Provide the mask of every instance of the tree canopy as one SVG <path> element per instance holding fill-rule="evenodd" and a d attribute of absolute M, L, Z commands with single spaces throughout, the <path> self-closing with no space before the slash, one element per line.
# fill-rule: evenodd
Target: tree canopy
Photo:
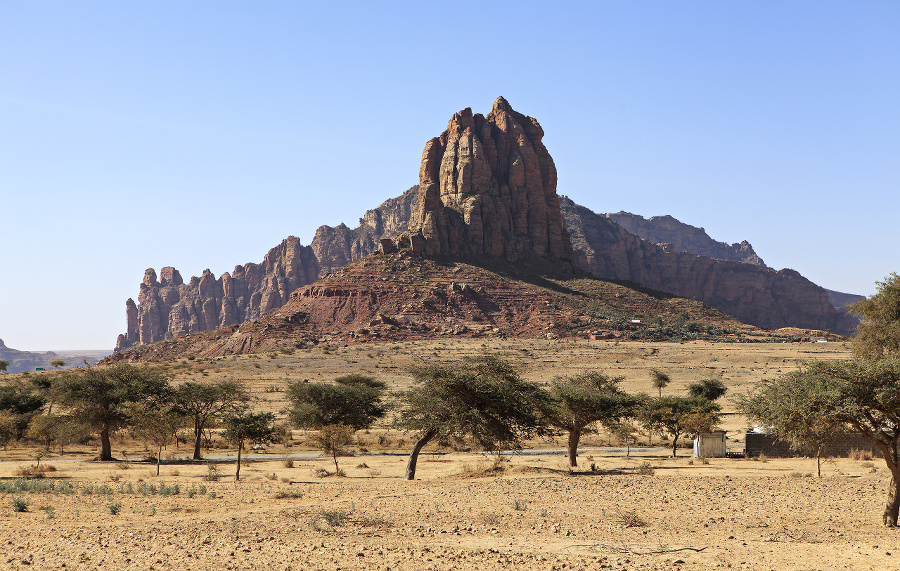
<path fill-rule="evenodd" d="M 254 444 L 264 444 L 276 441 L 274 426 L 275 415 L 269 412 L 263 413 L 241 412 L 229 415 L 224 418 L 225 429 L 222 434 L 225 440 L 236 445 L 238 449 L 236 467 L 235 480 L 239 480 L 240 475 L 241 455 L 245 441 Z"/>
<path fill-rule="evenodd" d="M 368 375 L 352 374 L 339 377 L 333 383 L 320 383 L 296 382 L 289 384 L 287 394 L 291 405 L 287 412 L 291 423 L 298 428 L 319 429 L 326 426 L 337 425 L 349 426 L 357 430 L 370 427 L 376 420 L 384 415 L 386 410 L 382 400 L 385 384 Z"/>
<path fill-rule="evenodd" d="M 654 368 L 649 373 L 654 387 L 658 389 L 660 398 L 661 396 L 661 390 L 670 384 L 671 380 L 669 375 L 664 372 Z"/>
<path fill-rule="evenodd" d="M 786 374 L 774 380 L 765 380 L 759 383 L 749 392 L 738 399 L 738 408 L 749 420 L 769 426 L 777 438 L 789 444 L 792 449 L 798 452 L 815 451 L 817 462 L 817 473 L 821 478 L 821 457 L 824 447 L 846 429 L 834 413 L 840 397 L 837 385 L 819 374 L 815 367 L 801 369 Z"/>
<path fill-rule="evenodd" d="M 727 392 L 727 388 L 720 379 L 707 378 L 688 385 L 688 392 L 690 396 L 704 398 L 711 401 L 717 400 L 723 396 Z"/>
<path fill-rule="evenodd" d="M 416 460 L 421 449 L 436 435 L 443 438 L 470 436 L 484 449 L 520 448 L 521 439 L 546 430 L 546 424 L 539 411 L 548 409 L 548 394 L 535 384 L 523 380 L 510 363 L 490 355 L 466 359 L 447 364 L 423 364 L 409 369 L 415 380 L 413 388 L 400 394 L 400 400 L 406 405 L 400 412 L 394 424 L 399 428 L 416 432 L 419 436 L 409 460 L 406 477 L 411 480 L 415 477 Z"/>
<path fill-rule="evenodd" d="M 862 359 L 882 358 L 891 355 L 900 354 L 900 275 L 892 273 L 882 282 L 876 282 L 877 292 L 866 299 L 850 305 L 850 309 L 862 319 L 856 330 L 856 334 L 852 342 L 855 357 Z"/>

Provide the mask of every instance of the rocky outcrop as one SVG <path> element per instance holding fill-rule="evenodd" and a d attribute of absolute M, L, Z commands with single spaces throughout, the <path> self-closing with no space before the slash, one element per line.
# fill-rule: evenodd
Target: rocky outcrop
<path fill-rule="evenodd" d="M 341 223 L 338 227 L 320 226 L 309 248 L 302 246 L 298 238 L 291 236 L 269 252 L 261 264 L 248 263 L 216 278 L 208 269 L 185 284 L 178 270 L 170 267 L 162 268 L 158 279 L 155 269 L 146 270 L 136 305 L 132 298 L 126 301 L 126 333 L 118 335 L 116 350 L 170 338 L 186 333 L 210 330 L 223 326 L 242 323 L 286 303 L 292 291 L 375 251 L 384 236 L 394 236 L 407 230 L 412 208 L 417 195 L 417 187 L 412 187 L 399 197 L 387 200 L 378 207 L 366 212 L 354 230 Z"/>
<path fill-rule="evenodd" d="M 778 271 L 750 264 L 716 259 L 676 250 L 669 244 L 655 244 L 630 233 L 607 217 L 597 214 L 562 196 L 561 207 L 574 246 L 576 262 L 579 267 L 601 278 L 634 282 L 645 287 L 704 302 L 744 322 L 766 329 L 793 327 L 827 330 L 842 334 L 849 334 L 852 324 L 847 315 L 834 309 L 826 290 L 809 281 L 794 270 L 786 269 Z"/>
<path fill-rule="evenodd" d="M 647 219 L 639 215 L 621 212 L 605 215 L 628 232 L 652 243 L 661 244 L 669 244 L 678 252 L 688 252 L 716 259 L 741 262 L 763 267 L 767 267 L 747 241 L 730 245 L 713 239 L 706 233 L 704 228 L 698 228 L 684 223 L 668 215 L 651 217 Z"/>
<path fill-rule="evenodd" d="M 225 273 L 217 279 L 208 268 L 200 277 L 192 277 L 188 283 L 184 282 L 177 269 L 170 267 L 163 267 L 158 278 L 154 268 L 146 270 L 136 305 L 130 298 L 126 303 L 127 332 L 118 339 L 117 350 L 140 344 L 145 344 L 191 332 L 203 331 L 247 321 L 286 303 L 293 289 L 314 282 L 319 276 L 319 267 L 310 247 L 304 247 L 296 237 L 291 236 L 267 253 L 261 264 L 250 263 L 235 267 L 232 273 Z"/>
<path fill-rule="evenodd" d="M 572 249 L 562 223 L 556 191 L 557 177 L 555 165 L 542 141 L 544 133 L 537 120 L 514 111 L 506 100 L 500 96 L 494 103 L 491 111 L 486 117 L 467 108 L 454 115 L 442 135 L 429 141 L 423 152 L 419 177 L 419 194 L 407 234 L 394 243 L 399 247 L 409 247 L 431 257 L 446 256 L 469 259 L 487 257 L 502 258 L 509 262 L 532 258 L 572 261 Z"/>
<path fill-rule="evenodd" d="M 376 208 L 366 212 L 355 229 L 351 229 L 343 224 L 333 227 L 323 225 L 318 228 L 312 241 L 311 246 L 323 275 L 342 267 L 352 261 L 366 256 L 378 249 L 382 238 L 393 237 L 407 231 L 412 209 L 417 199 L 418 187 L 414 186 L 397 198 L 389 199 Z"/>

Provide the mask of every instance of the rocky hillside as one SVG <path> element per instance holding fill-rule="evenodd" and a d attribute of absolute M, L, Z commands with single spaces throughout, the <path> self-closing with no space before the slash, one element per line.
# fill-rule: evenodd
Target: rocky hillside
<path fill-rule="evenodd" d="M 427 142 L 422 156 L 419 185 L 365 213 L 357 228 L 321 226 L 308 248 L 292 236 L 268 253 L 261 264 L 246 264 L 217 278 L 207 271 L 185 283 L 175 268 L 162 268 L 159 281 L 153 268 L 146 271 L 137 302 L 126 301 L 127 332 L 119 337 L 116 350 L 246 322 L 286 303 L 291 292 L 385 247 L 389 253 L 408 247 L 414 254 L 441 258 L 495 260 L 528 264 L 530 260 L 550 260 L 569 268 L 574 264 L 600 278 L 631 281 L 644 287 L 698 300 L 728 313 L 749 324 L 769 329 L 796 327 L 849 333 L 852 320 L 829 303 L 829 293 L 791 270 L 774 271 L 766 267 L 747 242 L 731 246 L 711 240 L 704 231 L 665 217 L 646 220 L 629 214 L 599 215 L 556 194 L 556 167 L 542 142 L 543 132 L 537 120 L 514 111 L 507 101 L 499 97 L 486 117 L 466 109 L 454 115 L 442 135 Z M 640 232 L 656 232 L 646 240 L 615 222 L 616 217 Z M 728 261 L 727 257 L 740 256 L 744 261 Z"/>
<path fill-rule="evenodd" d="M 715 259 L 741 262 L 763 267 L 767 267 L 747 241 L 730 245 L 713 239 L 702 229 L 681 222 L 669 215 L 646 218 L 639 215 L 621 212 L 605 215 L 628 232 L 655 244 L 669 244 L 678 252 L 687 252 Z"/>
<path fill-rule="evenodd" d="M 285 306 L 248 322 L 211 331 L 194 333 L 116 353 L 113 359 L 147 361 L 191 356 L 204 357 L 292 350 L 321 344 L 332 345 L 370 341 L 402 341 L 441 337 L 505 337 L 554 339 L 574 336 L 602 338 L 630 337 L 644 339 L 676 336 L 686 339 L 699 338 L 765 340 L 765 334 L 699 302 L 635 288 L 592 277 L 578 270 L 559 271 L 559 265 L 533 262 L 528 269 L 499 259 L 490 264 L 434 259 L 414 254 L 410 248 L 387 254 L 378 253 L 353 262 L 313 284 L 296 289 Z"/>

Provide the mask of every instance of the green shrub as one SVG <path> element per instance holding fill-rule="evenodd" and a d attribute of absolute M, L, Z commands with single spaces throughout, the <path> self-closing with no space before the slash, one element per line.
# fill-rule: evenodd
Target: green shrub
<path fill-rule="evenodd" d="M 342 526 L 345 522 L 347 516 L 346 512 L 338 510 L 327 510 L 320 512 L 323 518 L 329 526 L 333 527 L 338 526 Z"/>
<path fill-rule="evenodd" d="M 28 508 L 29 501 L 25 498 L 19 497 L 15 497 L 11 500 L 13 512 L 27 512 Z"/>

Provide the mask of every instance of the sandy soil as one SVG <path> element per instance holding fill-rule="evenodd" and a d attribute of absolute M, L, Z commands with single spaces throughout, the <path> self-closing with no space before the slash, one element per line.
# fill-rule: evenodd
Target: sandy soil
<path fill-rule="evenodd" d="M 401 479 L 406 459 L 401 456 L 364 456 L 339 459 L 348 477 L 315 477 L 316 468 L 334 469 L 330 458 L 296 461 L 287 469 L 283 460 L 257 461 L 243 467 L 241 481 L 233 482 L 233 464 L 219 466 L 223 478 L 211 483 L 206 465 L 164 465 L 158 478 L 153 467 L 76 461 L 53 461 L 58 471 L 47 474 L 73 486 L 72 493 L 11 493 L 0 499 L 0 568 L 15 569 L 580 569 L 885 569 L 898 568 L 899 532 L 878 525 L 888 478 L 880 462 L 839 459 L 825 463 L 824 478 L 810 477 L 815 464 L 809 459 L 766 460 L 710 459 L 708 465 L 685 457 L 675 458 L 637 453 L 631 457 L 583 454 L 584 472 L 568 473 L 563 456 L 516 456 L 496 466 L 494 459 L 475 454 L 425 455 L 420 461 L 417 482 Z M 0 478 L 11 478 L 21 463 L 0 463 Z M 13 498 L 28 500 L 27 512 L 12 511 Z M 178 484 L 178 493 L 162 496 L 158 490 Z"/>
<path fill-rule="evenodd" d="M 360 434 L 356 450 L 380 454 L 339 458 L 347 477 L 316 477 L 317 470 L 335 471 L 331 458 L 285 461 L 273 455 L 314 453 L 298 430 L 290 447 L 277 446 L 242 468 L 242 480 L 233 482 L 234 462 L 219 464 L 220 480 L 210 482 L 208 465 L 174 462 L 163 465 L 160 477 L 149 464 L 89 462 L 97 448 L 79 447 L 41 461 L 57 468 L 41 481 L 53 483 L 53 491 L 14 491 L 0 494 L 0 569 L 590 569 L 899 569 L 900 535 L 879 525 L 889 479 L 881 460 L 834 459 L 823 464 L 823 478 L 814 478 L 814 460 L 798 459 L 692 461 L 684 450 L 676 460 L 666 451 L 635 450 L 630 458 L 604 451 L 585 451 L 580 457 L 580 472 L 570 473 L 563 455 L 514 456 L 496 466 L 492 457 L 429 447 L 419 462 L 416 482 L 402 480 L 411 437 L 379 428 Z M 322 348 L 285 354 L 174 362 L 179 380 L 239 379 L 248 383 L 258 398 L 258 407 L 280 412 L 285 406 L 283 387 L 291 380 L 323 380 L 348 372 L 369 372 L 387 381 L 393 390 L 410 384 L 404 368 L 419 359 L 449 359 L 490 350 L 523 365 L 527 379 L 539 381 L 592 368 L 623 376 L 622 387 L 631 392 L 652 392 L 648 371 L 655 366 L 671 374 L 673 381 L 663 394 L 683 394 L 687 383 L 712 375 L 724 380 L 732 394 L 743 392 L 755 381 L 793 369 L 801 359 L 846 358 L 849 352 L 842 344 L 764 345 L 675 344 L 469 340 Z M 0 485 L 11 485 L 20 470 L 34 463 L 36 448 L 12 447 L 0 455 Z M 746 423 L 726 400 L 724 424 L 737 448 Z M 115 455 L 134 458 L 146 453 L 142 443 L 118 436 L 112 445 Z M 585 448 L 611 444 L 603 433 L 582 440 Z M 562 440 L 533 442 L 531 447 L 562 447 Z M 27 511 L 13 511 L 16 500 L 27 503 Z M 184 448 L 166 451 L 165 456 L 185 455 Z M 234 454 L 222 448 L 209 454 Z"/>

